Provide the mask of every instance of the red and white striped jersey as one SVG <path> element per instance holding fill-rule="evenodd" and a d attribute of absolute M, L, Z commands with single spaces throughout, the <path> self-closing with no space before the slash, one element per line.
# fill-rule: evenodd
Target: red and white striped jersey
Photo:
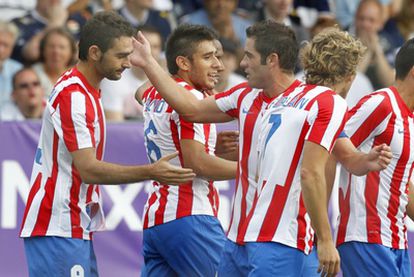
<path fill-rule="evenodd" d="M 244 239 L 242 233 L 242 229 L 247 216 L 252 207 L 256 188 L 257 166 L 258 161 L 257 152 L 258 136 L 262 129 L 261 122 L 262 112 L 267 105 L 273 100 L 267 97 L 262 90 L 250 88 L 247 83 L 242 83 L 225 92 L 215 95 L 216 103 L 220 110 L 239 120 L 239 150 L 238 173 L 236 179 L 236 187 L 233 202 L 232 214 L 228 234 L 228 238 L 234 242 L 243 243 Z M 291 91 L 302 83 L 296 80 L 286 91 Z"/>
<path fill-rule="evenodd" d="M 384 143 L 390 145 L 393 156 L 391 163 L 387 168 L 379 172 L 372 172 L 360 177 L 352 175 L 343 168 L 341 170 L 339 184 L 339 202 L 340 214 L 338 222 L 336 239 L 338 245 L 348 241 L 355 241 L 380 244 L 390 248 L 407 249 L 407 229 L 405 224 L 406 208 L 408 201 L 408 182 L 412 173 L 414 157 L 414 126 L 413 115 L 400 96 L 398 92 L 393 86 L 375 92 L 362 99 L 349 113 L 349 119 L 345 128 L 345 132 L 357 148 L 363 152 L 368 152 L 375 146 Z"/>
<path fill-rule="evenodd" d="M 31 187 L 22 224 L 21 237 L 44 236 L 54 236 L 86 239 L 90 239 L 93 231 L 104 229 L 104 220 L 100 195 L 98 186 L 93 184 L 86 184 L 82 182 L 78 171 L 74 166 L 70 152 L 87 148 L 96 148 L 96 156 L 99 161 L 103 158 L 105 139 L 105 121 L 100 99 L 100 92 L 93 88 L 76 67 L 63 74 L 56 84 L 47 104 L 43 117 L 42 128 L 31 177 Z"/>
<path fill-rule="evenodd" d="M 253 206 L 248 215 L 242 231 L 244 242 L 276 242 L 296 248 L 308 254 L 312 248 L 314 232 L 311 227 L 310 220 L 305 208 L 301 192 L 300 175 L 300 166 L 303 156 L 303 148 L 306 140 L 318 144 L 330 152 L 346 121 L 347 106 L 346 101 L 327 87 L 302 84 L 293 90 L 287 91 L 272 101 L 264 112 L 262 119 L 262 131 L 259 136 L 258 149 L 258 180 L 253 202 Z"/>
<path fill-rule="evenodd" d="M 214 155 L 216 139 L 216 129 L 214 124 L 202 124 L 190 123 L 186 121 L 175 111 L 168 104 L 161 96 L 153 86 L 143 93 L 144 123 L 145 142 L 148 156 L 150 162 L 154 162 L 164 156 L 179 151 L 179 156 L 170 161 L 172 165 L 183 166 L 183 162 L 180 145 L 180 140 L 185 139 L 190 139 L 199 142 L 205 146 L 206 153 Z M 212 181 L 197 177 L 191 182 L 177 186 L 171 186 L 154 182 L 151 188 L 147 202 L 144 208 L 144 229 L 171 221 L 183 217 L 193 215 L 206 215 L 217 216 L 219 201 L 218 193 Z M 196 90 L 181 79 L 176 79 L 177 83 L 193 93 L 198 99 L 202 99 L 206 96 L 201 92 Z"/>

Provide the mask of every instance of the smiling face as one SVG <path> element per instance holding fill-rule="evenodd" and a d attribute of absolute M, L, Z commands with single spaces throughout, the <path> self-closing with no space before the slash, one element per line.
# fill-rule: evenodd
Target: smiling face
<path fill-rule="evenodd" d="M 188 58 L 189 64 L 189 68 L 187 73 L 189 80 L 197 90 L 212 90 L 218 81 L 219 77 L 219 73 L 222 69 L 222 65 L 217 56 L 217 47 L 214 41 L 202 41 L 197 44 L 196 48 L 192 56 Z"/>
<path fill-rule="evenodd" d="M 246 43 L 244 56 L 240 64 L 241 68 L 245 71 L 249 86 L 253 88 L 264 88 L 265 86 L 271 79 L 269 75 L 269 70 L 267 65 L 261 63 L 261 56 L 259 52 L 255 48 L 255 42 L 254 38 L 247 38 Z"/>
<path fill-rule="evenodd" d="M 97 71 L 102 78 L 106 78 L 110 80 L 120 80 L 122 73 L 126 68 L 130 68 L 131 66 L 129 59 L 129 55 L 132 53 L 133 49 L 132 42 L 132 38 L 124 36 L 113 40 L 112 47 L 108 49 L 105 53 L 103 53 L 99 61 L 97 61 L 96 68 Z"/>

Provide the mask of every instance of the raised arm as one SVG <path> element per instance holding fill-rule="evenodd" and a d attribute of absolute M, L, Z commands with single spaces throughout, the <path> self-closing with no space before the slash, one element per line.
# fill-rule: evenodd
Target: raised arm
<path fill-rule="evenodd" d="M 133 40 L 134 50 L 130 57 L 131 63 L 135 66 L 141 67 L 144 71 L 152 84 L 166 101 L 170 104 L 175 111 L 182 115 L 185 120 L 193 122 L 224 122 L 231 121 L 233 118 L 219 109 L 213 95 L 202 100 L 199 100 L 195 97 L 186 89 L 177 84 L 171 77 L 156 61 L 151 54 L 150 45 L 140 31 L 137 38 Z"/>
<path fill-rule="evenodd" d="M 74 164 L 79 173 L 81 178 L 84 183 L 99 184 L 120 184 L 138 182 L 145 180 L 155 180 L 162 183 L 177 184 L 188 182 L 195 176 L 192 170 L 190 169 L 179 168 L 168 163 L 168 161 L 177 156 L 177 153 L 166 156 L 153 164 L 134 166 L 125 166 L 97 160 L 94 148 L 86 148 L 71 152 Z"/>

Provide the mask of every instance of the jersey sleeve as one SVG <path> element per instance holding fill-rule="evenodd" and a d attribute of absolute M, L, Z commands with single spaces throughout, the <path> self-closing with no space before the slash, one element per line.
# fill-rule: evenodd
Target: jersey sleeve
<path fill-rule="evenodd" d="M 335 142 L 343 130 L 346 121 L 347 109 L 347 105 L 344 99 L 333 93 L 324 93 L 318 97 L 311 107 L 307 118 L 310 128 L 305 139 L 320 145 L 331 152 Z"/>
<path fill-rule="evenodd" d="M 388 103 L 388 98 L 381 94 L 374 94 L 363 97 L 354 108 L 349 111 L 349 118 L 346 124 L 345 129 L 346 134 L 348 135 L 355 147 L 359 147 L 362 143 L 368 139 L 379 135 L 384 131 L 391 116 L 392 112 L 391 104 Z"/>
<path fill-rule="evenodd" d="M 241 97 L 252 90 L 248 87 L 247 83 L 242 83 L 228 90 L 228 91 L 216 94 L 215 97 L 216 103 L 219 109 L 223 112 L 234 118 L 238 118 L 239 116 L 240 102 Z"/>
<path fill-rule="evenodd" d="M 58 135 L 64 142 L 69 152 L 71 152 L 82 149 L 87 148 L 95 147 L 95 140 L 94 125 L 95 113 L 91 99 L 81 92 L 73 91 L 75 92 L 62 93 L 59 96 L 58 103 L 55 110 L 52 115 L 52 119 L 54 127 Z"/>
<path fill-rule="evenodd" d="M 177 114 L 178 119 L 180 128 L 180 139 L 189 139 L 194 140 L 201 143 L 205 145 L 207 138 L 206 132 L 209 128 L 208 129 L 209 124 L 195 123 L 189 122 L 185 120 L 181 116 Z M 202 100 L 205 96 L 200 92 L 196 90 L 192 89 L 191 92 L 197 99 Z M 173 114 L 176 114 L 175 110 Z"/>

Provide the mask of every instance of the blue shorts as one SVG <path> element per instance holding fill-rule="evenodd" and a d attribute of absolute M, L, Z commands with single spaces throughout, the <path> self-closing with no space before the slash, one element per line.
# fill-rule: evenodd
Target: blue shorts
<path fill-rule="evenodd" d="M 218 276 L 228 277 L 232 277 L 247 276 L 249 272 L 247 253 L 246 247 L 243 245 L 239 245 L 234 242 L 230 240 L 227 240 L 222 253 L 218 270 Z"/>
<path fill-rule="evenodd" d="M 393 249 L 379 244 L 374 244 L 359 242 L 347 242 L 340 245 L 338 248 L 341 258 L 341 267 L 344 276 L 390 276 L 411 277 L 411 264 L 408 250 Z"/>
<path fill-rule="evenodd" d="M 29 277 L 60 276 L 93 277 L 98 276 L 96 258 L 94 253 L 92 241 L 88 240 L 49 236 L 45 237 L 32 237 L 24 239 L 24 243 L 29 272 Z"/>
<path fill-rule="evenodd" d="M 303 270 L 301 276 L 306 277 L 314 277 L 322 275 L 316 271 L 318 271 L 319 263 L 316 246 L 314 247 L 311 253 L 305 257 Z"/>
<path fill-rule="evenodd" d="M 294 277 L 301 276 L 306 256 L 303 252 L 297 249 L 280 243 L 272 242 L 248 242 L 246 245 L 249 267 L 249 276 L 282 276 L 287 277 L 289 276 Z"/>
<path fill-rule="evenodd" d="M 195 215 L 181 218 L 144 230 L 143 235 L 143 253 L 145 265 L 141 276 L 215 276 L 217 271 L 219 261 L 226 239 L 224 232 L 218 219 L 212 216 L 202 215 Z"/>

